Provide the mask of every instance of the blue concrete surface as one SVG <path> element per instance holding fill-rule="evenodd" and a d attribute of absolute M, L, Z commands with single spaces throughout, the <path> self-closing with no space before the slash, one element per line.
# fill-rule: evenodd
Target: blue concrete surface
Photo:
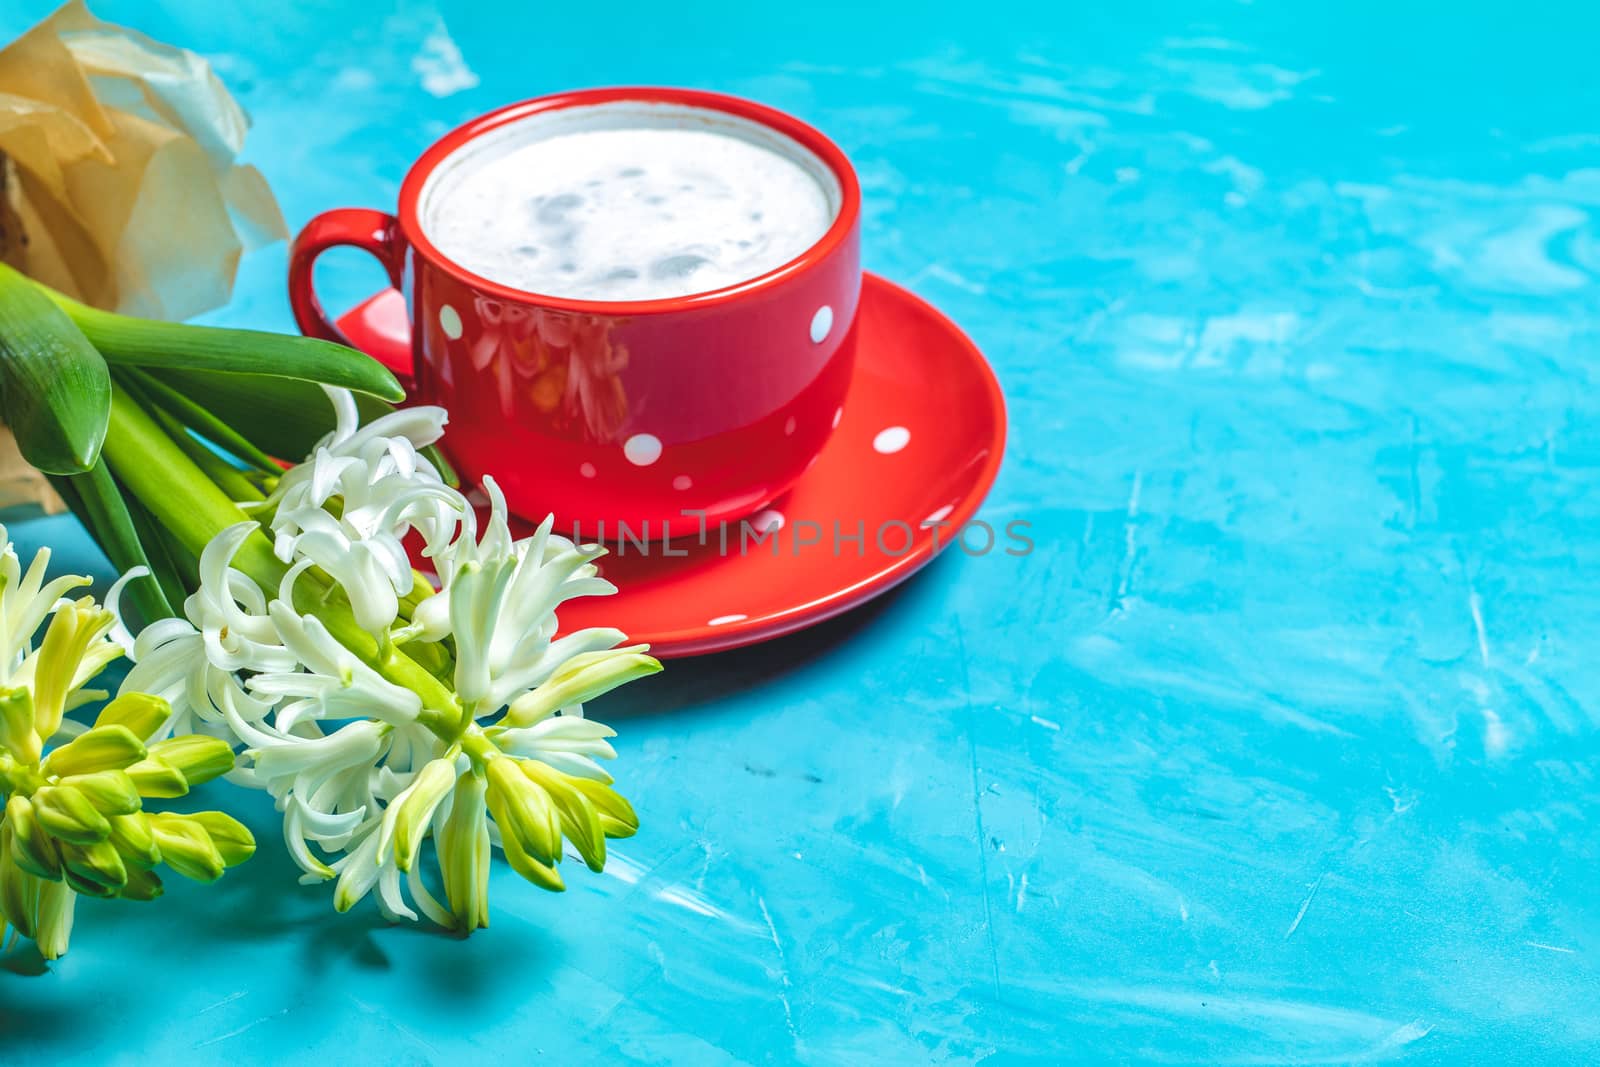
<path fill-rule="evenodd" d="M 1578 1063 L 1600 1059 L 1597 783 L 1600 465 L 1600 84 L 1593 5 L 1182 3 L 992 5 L 306 2 L 126 0 L 96 10 L 210 54 L 257 119 L 252 148 L 295 225 L 330 205 L 390 205 L 407 162 L 448 125 L 513 98 L 603 82 L 672 82 L 752 95 L 813 120 L 852 153 L 865 183 L 867 265 L 941 304 L 989 352 L 1010 399 L 1012 445 L 984 518 L 1033 522 L 1032 556 L 946 557 L 895 595 L 815 631 L 744 652 L 683 663 L 597 709 L 622 729 L 620 775 L 646 822 L 608 872 L 553 898 L 496 873 L 494 927 L 467 942 L 330 911 L 328 890 L 296 888 L 265 804 L 250 810 L 268 848 L 212 893 L 176 887 L 159 906 L 85 906 L 73 952 L 44 975 L 20 953 L 0 969 L 0 1058 L 18 1062 L 743 1062 Z M 287 328 L 282 247 L 255 256 L 221 321 Z M 66 561 L 108 573 L 68 519 L 20 525 L 21 544 L 58 543 Z M 379 275 L 353 253 L 324 271 L 335 305 L 366 295 Z M 25 0 L 0 14 L 9 33 L 50 6 Z"/>

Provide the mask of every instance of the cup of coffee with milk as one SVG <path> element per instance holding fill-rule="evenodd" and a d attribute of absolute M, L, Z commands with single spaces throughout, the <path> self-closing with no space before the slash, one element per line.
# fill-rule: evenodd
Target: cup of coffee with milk
<path fill-rule="evenodd" d="M 844 154 L 820 132 L 786 114 L 741 98 L 682 89 L 625 88 L 579 91 L 514 104 L 462 125 L 424 152 L 403 181 L 397 214 L 345 208 L 319 215 L 299 234 L 291 254 L 290 293 L 298 323 L 308 334 L 343 341 L 311 286 L 313 262 L 328 247 L 353 244 L 376 256 L 408 301 L 413 366 L 398 369 L 415 399 L 447 408 L 449 458 L 473 482 L 492 474 L 514 512 L 536 520 L 553 511 L 562 528 L 613 537 L 620 524 L 648 537 L 694 530 L 754 513 L 787 490 L 816 458 L 840 417 L 852 369 L 860 283 L 858 182 Z"/>

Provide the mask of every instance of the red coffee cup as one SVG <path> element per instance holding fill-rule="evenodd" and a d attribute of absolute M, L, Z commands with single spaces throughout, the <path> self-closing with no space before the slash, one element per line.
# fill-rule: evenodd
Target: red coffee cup
<path fill-rule="evenodd" d="M 845 154 L 820 132 L 787 114 L 744 99 L 701 91 L 664 88 L 612 88 L 571 92 L 517 103 L 470 121 L 426 150 L 404 178 L 397 213 L 340 208 L 317 216 L 300 232 L 291 251 L 288 291 L 299 328 L 310 335 L 348 343 L 320 306 L 312 281 L 314 261 L 327 248 L 348 244 L 372 253 L 407 299 L 412 327 L 412 367 L 392 367 L 415 401 L 442 405 L 449 413 L 446 452 L 467 479 L 493 475 L 515 513 L 536 520 L 553 511 L 563 528 L 616 537 L 619 523 L 651 536 L 739 518 L 763 507 L 790 487 L 817 456 L 839 419 L 853 366 L 859 287 L 859 184 Z M 568 108 L 610 113 L 625 107 L 667 122 L 742 121 L 798 145 L 827 169 L 836 188 L 837 212 L 825 234 L 799 257 L 740 284 L 683 297 L 615 302 L 568 299 L 519 290 L 474 274 L 439 251 L 423 231 L 419 212 L 430 175 L 462 146 L 511 124 L 575 118 Z"/>

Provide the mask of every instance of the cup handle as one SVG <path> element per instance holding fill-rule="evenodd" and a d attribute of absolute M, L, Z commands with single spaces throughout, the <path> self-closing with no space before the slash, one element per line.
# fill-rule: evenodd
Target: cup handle
<path fill-rule="evenodd" d="M 305 335 L 356 347 L 327 315 L 314 289 L 313 267 L 321 253 L 336 246 L 350 246 L 369 252 L 383 265 L 393 287 L 399 290 L 404 266 L 404 242 L 394 215 L 370 209 L 342 208 L 325 212 L 313 218 L 298 234 L 291 247 L 288 284 L 291 307 L 298 327 Z M 402 349 L 366 351 L 395 375 L 408 395 L 415 395 L 415 375 L 410 343 Z"/>

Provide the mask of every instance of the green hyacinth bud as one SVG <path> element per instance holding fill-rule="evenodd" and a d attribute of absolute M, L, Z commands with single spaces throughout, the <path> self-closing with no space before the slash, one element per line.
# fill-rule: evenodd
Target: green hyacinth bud
<path fill-rule="evenodd" d="M 226 867 L 222 855 L 204 828 L 191 818 L 173 813 L 149 815 L 149 822 L 164 862 L 180 875 L 201 882 L 211 882 L 221 877 Z"/>
<path fill-rule="evenodd" d="M 32 910 L 36 901 L 37 878 L 19 867 L 13 860 L 13 836 L 11 828 L 8 824 L 0 827 L 0 919 L 10 923 L 24 936 L 30 937 L 34 918 Z"/>
<path fill-rule="evenodd" d="M 220 811 L 206 811 L 187 816 L 191 821 L 199 825 L 207 834 L 217 849 L 226 867 L 234 867 L 248 860 L 256 850 L 256 844 L 250 831 L 234 818 Z"/>
<path fill-rule="evenodd" d="M 438 856 L 447 896 L 458 932 L 467 933 L 488 925 L 487 900 L 489 861 L 491 849 L 484 804 L 485 780 L 474 773 L 460 776 L 452 793 L 452 806 L 438 833 Z"/>
<path fill-rule="evenodd" d="M 111 830 L 108 840 L 123 858 L 125 864 L 146 869 L 153 867 L 161 862 L 162 856 L 148 821 L 148 816 L 141 812 L 108 817 Z"/>
<path fill-rule="evenodd" d="M 68 786 L 57 785 L 41 787 L 31 798 L 34 812 L 40 826 L 51 835 L 64 843 L 77 844 L 90 844 L 105 840 L 109 834 L 110 828 L 106 819 L 80 791 Z"/>
<path fill-rule="evenodd" d="M 128 727 L 118 724 L 94 727 L 67 744 L 56 749 L 47 757 L 43 765 L 46 773 L 64 776 L 90 774 L 105 770 L 120 770 L 144 758 L 146 751 L 144 744 Z"/>
<path fill-rule="evenodd" d="M 392 839 L 395 862 L 402 872 L 410 872 L 438 806 L 449 793 L 457 778 L 454 759 L 434 759 L 425 765 L 398 801 Z"/>
<path fill-rule="evenodd" d="M 136 787 L 131 777 L 121 770 L 106 770 L 90 774 L 69 776 L 61 779 L 61 784 L 75 789 L 82 793 L 98 811 L 107 816 L 121 816 L 140 811 L 141 801 Z"/>
<path fill-rule="evenodd" d="M 65 878 L 74 890 L 89 896 L 106 898 L 118 895 L 127 880 L 127 870 L 116 848 L 107 840 L 88 845 L 64 844 L 61 849 Z"/>
<path fill-rule="evenodd" d="M 537 687 L 517 698 L 510 706 L 502 724 L 509 727 L 525 727 L 538 722 L 559 710 L 589 701 L 631 680 L 658 672 L 662 669 L 659 662 L 641 651 L 645 645 L 574 655 L 553 676 Z"/>
<path fill-rule="evenodd" d="M 341 914 L 347 912 L 368 893 L 377 882 L 381 872 L 377 858 L 381 837 L 370 833 L 360 846 L 348 854 L 347 861 L 339 875 L 334 894 L 334 908 Z"/>
<path fill-rule="evenodd" d="M 133 781 L 140 795 L 147 798 L 168 799 L 184 796 L 189 790 L 188 781 L 182 773 L 158 757 L 148 756 L 124 769 Z"/>
<path fill-rule="evenodd" d="M 94 726 L 122 725 L 142 741 L 146 740 L 164 725 L 171 715 L 170 704 L 162 697 L 145 693 L 129 693 L 120 695 L 105 705 L 95 720 Z"/>
<path fill-rule="evenodd" d="M 42 742 L 34 727 L 34 711 L 31 693 L 24 687 L 0 692 L 0 746 L 7 750 L 20 762 L 29 766 L 37 764 L 41 758 Z"/>
<path fill-rule="evenodd" d="M 91 644 L 113 617 L 87 597 L 57 607 L 36 653 L 33 688 L 34 700 L 35 729 L 41 738 L 50 738 L 60 728 L 67 701 L 74 687 L 73 682 Z"/>
<path fill-rule="evenodd" d="M 596 808 L 588 798 L 572 786 L 570 777 L 536 760 L 526 760 L 521 762 L 521 769 L 528 779 L 548 794 L 559 815 L 561 830 L 574 844 L 590 869 L 597 872 L 603 870 L 605 862 L 605 837 Z"/>
<path fill-rule="evenodd" d="M 31 801 L 19 795 L 14 795 L 6 802 L 5 817 L 6 825 L 12 832 L 10 859 L 24 871 L 40 878 L 53 879 L 61 877 L 59 848 L 39 823 Z"/>
<path fill-rule="evenodd" d="M 212 780 L 234 769 L 236 758 L 232 747 L 223 739 L 202 735 L 187 735 L 162 741 L 150 746 L 150 754 L 178 771 L 182 775 L 190 788 Z"/>
<path fill-rule="evenodd" d="M 486 769 L 488 806 L 500 831 L 502 841 L 513 840 L 523 853 L 547 865 L 558 862 L 561 855 L 561 823 L 559 813 L 549 794 L 522 771 L 518 759 L 501 756 L 489 760 Z"/>
<path fill-rule="evenodd" d="M 120 894 L 123 899 L 144 902 L 153 901 L 164 894 L 164 887 L 160 878 L 154 871 L 134 868 L 129 870 L 127 881 Z"/>
<path fill-rule="evenodd" d="M 588 798 L 597 811 L 601 827 L 607 837 L 619 839 L 632 836 L 639 829 L 639 820 L 630 803 L 612 787 L 596 780 L 571 777 L 569 781 L 572 787 Z"/>
<path fill-rule="evenodd" d="M 47 960 L 57 959 L 66 952 L 72 930 L 77 896 L 65 881 L 42 881 L 38 883 L 37 900 L 37 919 L 32 936 L 39 952 Z"/>
<path fill-rule="evenodd" d="M 518 874 L 535 886 L 554 892 L 562 892 L 565 888 L 564 882 L 555 867 L 542 863 L 525 852 L 515 840 L 502 835 L 502 848 L 508 862 Z"/>

